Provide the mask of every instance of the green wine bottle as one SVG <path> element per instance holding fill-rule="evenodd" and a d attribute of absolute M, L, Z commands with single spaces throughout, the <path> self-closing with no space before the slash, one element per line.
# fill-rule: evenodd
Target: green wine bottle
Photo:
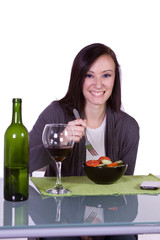
<path fill-rule="evenodd" d="M 24 125 L 22 123 L 21 104 L 22 100 L 20 99 L 13 99 L 13 104 L 12 123 L 7 129 L 5 133 L 4 140 L 4 199 L 10 201 L 23 201 L 28 199 L 29 177 L 29 145 L 28 132 Z"/>

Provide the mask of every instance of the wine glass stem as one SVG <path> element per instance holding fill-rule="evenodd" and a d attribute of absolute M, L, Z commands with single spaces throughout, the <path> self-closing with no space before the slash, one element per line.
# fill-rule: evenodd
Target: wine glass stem
<path fill-rule="evenodd" d="M 56 162 L 57 170 L 57 175 L 56 186 L 58 187 L 62 187 L 61 176 L 61 167 L 62 163 L 60 162 Z"/>

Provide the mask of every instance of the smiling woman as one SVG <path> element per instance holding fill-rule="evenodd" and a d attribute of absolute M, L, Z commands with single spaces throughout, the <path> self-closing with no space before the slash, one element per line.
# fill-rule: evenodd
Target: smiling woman
<path fill-rule="evenodd" d="M 64 162 L 62 168 L 62 176 L 80 176 L 85 174 L 82 164 L 84 161 L 93 159 L 92 155 L 85 149 L 85 132 L 93 147 L 98 150 L 99 156 L 108 156 L 113 161 L 121 160 L 128 165 L 126 174 L 133 174 L 135 166 L 137 152 L 139 139 L 139 128 L 137 123 L 134 118 L 133 118 L 126 113 L 120 110 L 121 104 L 120 68 L 115 54 L 111 48 L 100 43 L 96 43 L 84 47 L 75 57 L 71 71 L 71 75 L 68 90 L 65 96 L 58 101 L 52 102 L 40 115 L 33 128 L 30 133 L 30 172 L 31 172 L 46 166 L 45 176 L 56 176 L 56 167 L 43 146 L 41 138 L 45 124 L 52 123 L 68 123 L 73 125 L 76 138 L 76 143 L 73 148 L 73 149 Z M 73 109 L 75 108 L 79 111 L 81 118 L 76 120 L 73 114 Z"/>
<path fill-rule="evenodd" d="M 72 125 L 76 137 L 74 146 L 72 150 L 65 159 L 62 166 L 62 176 L 81 176 L 85 175 L 83 167 L 83 162 L 89 160 L 93 160 L 93 156 L 87 150 L 85 147 L 85 134 L 98 153 L 97 159 L 101 156 L 108 156 L 113 163 L 121 159 L 128 167 L 125 174 L 133 174 L 135 166 L 139 139 L 139 127 L 136 120 L 120 109 L 121 105 L 120 68 L 115 54 L 111 48 L 99 43 L 95 43 L 87 46 L 80 51 L 75 58 L 73 63 L 68 90 L 65 96 L 58 101 L 52 102 L 40 115 L 33 128 L 30 133 L 30 172 L 31 172 L 46 166 L 45 176 L 56 176 L 56 167 L 54 163 L 43 146 L 42 141 L 42 133 L 45 125 L 49 123 L 64 123 Z M 75 120 L 73 113 L 73 109 L 77 109 L 80 114 L 81 118 Z M 135 239 L 134 236 L 127 236 L 127 239 Z M 113 239 L 122 239 L 117 236 Z M 104 237 L 104 239 L 108 239 L 108 237 Z"/>

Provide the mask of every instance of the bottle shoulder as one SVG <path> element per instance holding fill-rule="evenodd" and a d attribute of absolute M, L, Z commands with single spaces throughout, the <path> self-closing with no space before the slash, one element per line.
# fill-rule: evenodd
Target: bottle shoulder
<path fill-rule="evenodd" d="M 5 135 L 10 134 L 19 134 L 17 133 L 22 134 L 28 135 L 28 131 L 26 127 L 22 124 L 14 124 L 16 123 L 12 124 L 6 129 L 5 134 Z"/>

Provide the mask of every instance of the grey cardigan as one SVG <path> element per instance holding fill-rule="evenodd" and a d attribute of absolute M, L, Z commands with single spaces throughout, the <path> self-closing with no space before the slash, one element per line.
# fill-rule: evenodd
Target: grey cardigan
<path fill-rule="evenodd" d="M 114 113 L 108 106 L 107 109 L 106 125 L 105 134 L 105 146 L 106 156 L 110 157 L 112 161 L 121 160 L 129 165 L 127 169 L 126 174 L 131 175 L 134 173 L 139 140 L 139 127 L 135 119 L 130 116 L 121 110 L 119 113 Z M 69 116 L 63 109 L 60 105 L 58 101 L 54 101 L 41 113 L 29 135 L 30 153 L 30 166 L 29 171 L 32 172 L 41 168 L 47 166 L 45 176 L 56 176 L 56 168 L 55 163 L 50 157 L 47 151 L 43 146 L 42 141 L 42 132 L 45 124 L 50 123 L 67 123 L 72 120 L 74 120 L 74 116 Z M 75 143 L 73 148 L 71 152 L 63 162 L 62 167 L 62 176 L 81 176 L 85 175 L 82 164 L 86 158 L 85 140 L 84 136 L 79 143 Z"/>

